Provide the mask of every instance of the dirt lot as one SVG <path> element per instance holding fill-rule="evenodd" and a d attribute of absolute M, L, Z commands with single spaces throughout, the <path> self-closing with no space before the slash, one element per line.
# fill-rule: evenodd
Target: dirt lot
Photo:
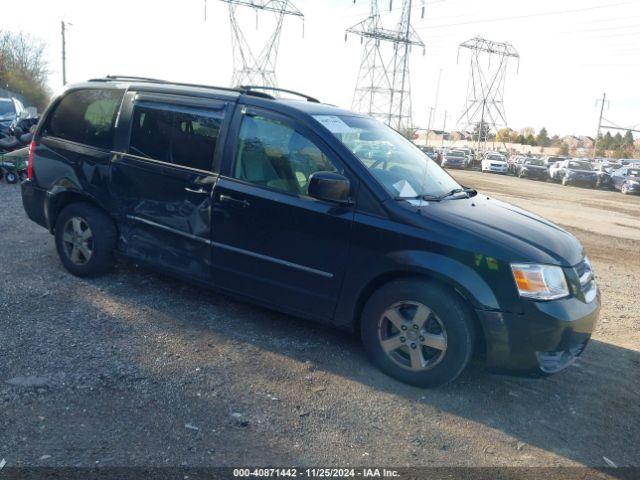
<path fill-rule="evenodd" d="M 640 466 L 640 304 L 637 299 L 640 280 L 640 198 L 472 172 L 454 172 L 461 182 L 541 214 L 567 227 L 581 239 L 594 263 L 604 298 L 602 317 L 593 341 L 577 364 L 548 379 L 536 380 L 488 375 L 476 360 L 455 384 L 435 390 L 421 390 L 393 381 L 368 364 L 355 337 L 237 302 L 130 265 L 121 265 L 110 275 L 91 281 L 76 279 L 61 269 L 50 234 L 25 219 L 17 186 L 0 184 L 0 341 L 0 456 L 10 465 L 190 465 L 391 465 L 395 466 L 504 465 L 529 466 L 578 465 L 605 466 L 604 456 L 619 466 Z"/>

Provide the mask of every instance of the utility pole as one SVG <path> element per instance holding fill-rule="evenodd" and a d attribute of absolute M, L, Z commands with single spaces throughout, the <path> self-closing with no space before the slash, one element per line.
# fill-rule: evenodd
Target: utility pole
<path fill-rule="evenodd" d="M 442 142 L 441 146 L 444 147 L 444 140 L 446 133 L 447 112 L 445 109 L 444 116 L 443 127 Z"/>
<path fill-rule="evenodd" d="M 428 128 L 425 143 L 427 146 L 429 138 L 431 129 L 431 123 L 432 119 L 437 111 L 439 98 L 440 83 L 442 74 L 442 69 L 440 69 L 438 79 L 435 97 L 435 102 L 433 107 L 429 107 L 429 111 L 430 111 L 429 115 Z"/>
<path fill-rule="evenodd" d="M 61 23 L 62 50 L 62 77 L 63 85 L 66 85 L 66 41 L 65 37 L 66 25 L 64 20 L 62 20 Z"/>
<path fill-rule="evenodd" d="M 429 107 L 429 117 L 427 130 L 425 140 L 425 146 L 428 146 L 428 142 L 430 134 L 431 128 L 432 118 L 434 111 L 434 107 Z"/>
<path fill-rule="evenodd" d="M 596 155 L 597 147 L 601 130 L 603 117 L 603 113 L 606 100 L 606 91 L 603 95 L 601 102 L 601 107 L 596 136 L 594 141 L 594 145 L 593 156 L 595 157 Z M 596 107 L 599 101 L 597 99 L 596 103 Z"/>

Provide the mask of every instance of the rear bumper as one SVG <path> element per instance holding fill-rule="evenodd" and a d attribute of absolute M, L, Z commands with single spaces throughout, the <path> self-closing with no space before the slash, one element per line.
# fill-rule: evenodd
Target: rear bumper
<path fill-rule="evenodd" d="M 31 180 L 26 180 L 21 184 L 22 200 L 24 209 L 30 219 L 36 223 L 48 229 L 48 223 L 45 214 L 45 206 L 46 190 L 36 186 Z"/>
<path fill-rule="evenodd" d="M 478 315 L 483 325 L 486 342 L 487 369 L 497 373 L 545 374 L 555 373 L 569 366 L 582 352 L 587 344 L 596 325 L 600 308 L 600 297 L 599 292 L 591 303 L 585 303 L 575 297 L 547 302 L 526 302 L 524 314 L 477 310 Z"/>

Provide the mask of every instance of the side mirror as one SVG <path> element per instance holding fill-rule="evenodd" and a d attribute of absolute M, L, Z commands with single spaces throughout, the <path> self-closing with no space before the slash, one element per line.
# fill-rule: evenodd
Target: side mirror
<path fill-rule="evenodd" d="M 309 178 L 308 195 L 316 199 L 345 204 L 349 203 L 350 183 L 348 179 L 342 175 L 333 172 L 322 171 L 313 173 Z"/>

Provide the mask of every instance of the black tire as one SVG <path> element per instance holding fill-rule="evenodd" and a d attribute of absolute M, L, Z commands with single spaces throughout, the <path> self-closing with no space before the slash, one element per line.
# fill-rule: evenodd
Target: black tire
<path fill-rule="evenodd" d="M 411 279 L 404 279 L 391 282 L 383 286 L 372 295 L 363 309 L 361 320 L 361 336 L 365 351 L 371 362 L 388 375 L 406 383 L 425 388 L 441 386 L 457 378 L 470 361 L 475 340 L 475 328 L 468 309 L 460 298 L 441 285 L 423 280 Z M 408 308 L 410 313 L 403 313 L 408 319 L 411 314 L 412 303 L 422 304 L 431 311 L 424 324 L 428 325 L 437 320 L 436 326 L 444 340 L 444 350 L 422 346 L 423 336 L 431 335 L 418 329 L 419 340 L 409 338 L 412 325 L 407 324 L 407 337 L 398 337 L 403 345 L 389 353 L 385 352 L 382 345 L 385 332 L 392 322 L 388 320 L 387 313 L 394 308 Z M 403 363 L 412 363 L 413 356 L 416 352 L 415 344 L 418 344 L 420 360 L 430 357 L 423 369 L 415 369 Z M 404 332 L 398 329 L 398 335 L 392 333 L 386 340 L 393 340 Z"/>
<path fill-rule="evenodd" d="M 18 181 L 18 176 L 13 172 L 7 172 L 5 176 L 5 179 L 8 184 L 16 184 Z"/>
<path fill-rule="evenodd" d="M 94 277 L 102 275 L 111 269 L 116 261 L 114 255 L 117 238 L 117 231 L 114 223 L 102 210 L 87 203 L 72 203 L 63 209 L 58 216 L 55 229 L 55 238 L 58 254 L 65 268 L 74 275 L 80 277 Z M 73 230 L 76 219 L 88 227 L 92 238 L 84 242 L 84 247 L 91 253 L 85 257 L 82 253 L 75 261 L 72 254 L 73 250 L 72 243 L 66 240 L 65 232 L 69 235 L 69 225 Z"/>

